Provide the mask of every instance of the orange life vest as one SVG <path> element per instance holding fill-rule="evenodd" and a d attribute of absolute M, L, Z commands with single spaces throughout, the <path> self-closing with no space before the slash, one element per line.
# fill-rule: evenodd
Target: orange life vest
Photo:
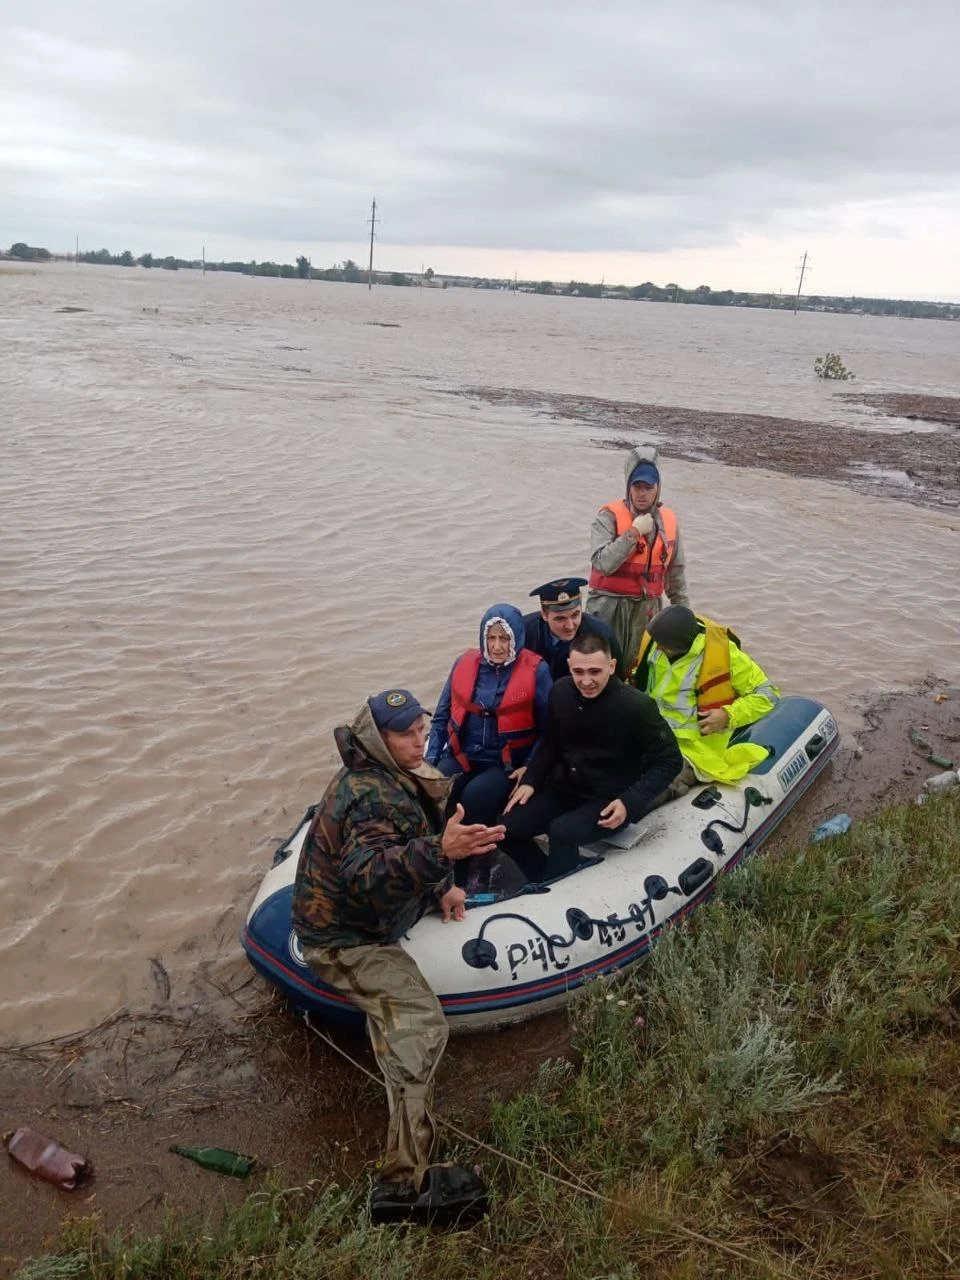
<path fill-rule="evenodd" d="M 524 647 L 518 653 L 500 702 L 496 708 L 484 708 L 472 702 L 481 660 L 480 649 L 469 650 L 458 659 L 451 674 L 451 708 L 448 726 L 448 738 L 452 754 L 464 770 L 469 769 L 469 762 L 460 745 L 460 735 L 466 715 L 495 716 L 502 760 L 506 770 L 513 770 L 513 752 L 531 747 L 536 739 L 534 708 L 537 668 L 543 658 Z"/>
<path fill-rule="evenodd" d="M 621 565 L 612 573 L 604 574 L 595 566 L 591 569 L 589 587 L 600 591 L 643 598 L 658 598 L 664 594 L 667 570 L 675 555 L 678 533 L 676 514 L 671 509 L 660 506 L 655 513 L 657 524 L 652 542 L 644 536 Z M 612 512 L 616 522 L 616 536 L 621 536 L 633 525 L 634 517 L 625 500 L 607 504 L 600 509 Z"/>

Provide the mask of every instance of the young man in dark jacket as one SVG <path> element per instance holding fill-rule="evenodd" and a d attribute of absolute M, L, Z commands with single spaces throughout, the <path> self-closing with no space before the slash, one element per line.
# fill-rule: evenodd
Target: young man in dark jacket
<path fill-rule="evenodd" d="M 374 1222 L 454 1220 L 482 1212 L 486 1202 L 482 1185 L 470 1171 L 433 1163 L 437 1132 L 431 1113 L 434 1075 L 447 1041 L 448 1027 L 440 1003 L 400 940 L 426 910 L 439 907 L 445 920 L 463 920 L 465 892 L 453 884 L 453 865 L 457 860 L 491 852 L 503 836 L 503 826 L 464 825 L 462 805 L 445 821 L 450 782 L 423 760 L 430 720 L 420 703 L 405 689 L 390 689 L 366 701 L 352 724 L 334 731 L 344 766 L 325 790 L 303 845 L 294 885 L 293 922 L 306 962 L 322 981 L 345 995 L 366 1015 L 371 1042 L 386 1084 L 389 1106 L 387 1145 L 379 1181 L 371 1191 L 370 1210 Z"/>
<path fill-rule="evenodd" d="M 683 760 L 674 735 L 651 698 L 617 679 L 609 642 L 597 634 L 580 634 L 573 643 L 569 658 L 570 677 L 558 680 L 551 690 L 546 731 L 540 749 L 506 807 L 504 817 L 506 832 L 503 848 L 531 881 L 550 880 L 576 868 L 581 846 L 603 839 L 605 835 L 640 819 L 683 768 Z M 532 837 L 548 832 L 550 850 L 546 859 Z"/>

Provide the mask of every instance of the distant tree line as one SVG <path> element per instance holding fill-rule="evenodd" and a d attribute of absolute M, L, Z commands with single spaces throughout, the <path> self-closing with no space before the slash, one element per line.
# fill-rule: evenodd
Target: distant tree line
<path fill-rule="evenodd" d="M 53 255 L 45 248 L 34 247 L 22 242 L 16 242 L 8 250 L 6 256 L 21 261 L 49 261 Z"/>
<path fill-rule="evenodd" d="M 795 305 L 794 295 L 711 289 L 709 285 L 700 285 L 693 289 L 686 289 L 673 282 L 660 286 L 648 281 L 636 286 L 606 286 L 571 280 L 568 284 L 562 285 L 547 281 L 517 285 L 522 291 L 540 294 L 688 304 L 793 310 Z M 923 318 L 960 319 L 960 304 L 875 298 L 804 295 L 796 305 L 801 310 L 901 316 Z M 507 282 L 483 282 L 483 287 L 509 287 Z"/>
<path fill-rule="evenodd" d="M 419 276 L 396 272 L 373 272 L 374 283 L 406 287 L 418 283 L 445 287 L 452 286 L 547 295 L 718 306 L 731 306 L 793 310 L 796 304 L 800 310 L 960 320 L 960 303 L 942 303 L 897 299 L 804 295 L 797 304 L 793 295 L 712 289 L 706 284 L 688 290 L 673 281 L 661 286 L 648 281 L 636 286 L 613 286 L 572 280 L 565 284 L 458 276 L 437 277 L 432 267 Z M 350 258 L 326 268 L 314 268 L 306 256 L 298 256 L 295 263 L 187 260 L 171 256 L 159 258 L 148 252 L 136 257 L 128 249 L 116 255 L 104 248 L 81 253 L 78 260 L 85 263 L 170 270 L 201 270 L 260 276 L 366 284 L 369 273 Z M 47 249 L 16 242 L 0 257 L 22 261 L 43 262 L 56 258 L 73 260 L 75 255 L 54 255 Z"/>
<path fill-rule="evenodd" d="M 314 268 L 305 256 L 299 256 L 294 264 L 265 261 L 225 261 L 215 262 L 198 259 L 187 260 L 173 256 L 157 257 L 148 251 L 136 258 L 129 249 L 115 255 L 105 248 L 81 252 L 78 258 L 74 255 L 54 255 L 48 249 L 33 247 L 18 241 L 0 256 L 21 261 L 77 260 L 87 264 L 171 270 L 204 270 L 210 272 L 229 272 L 255 276 L 310 279 L 354 283 L 367 283 L 368 273 L 351 259 L 322 269 Z M 372 277 L 375 283 L 399 286 L 411 286 L 414 278 L 402 272 L 375 272 Z M 434 271 L 430 267 L 424 274 L 424 279 L 432 281 Z"/>

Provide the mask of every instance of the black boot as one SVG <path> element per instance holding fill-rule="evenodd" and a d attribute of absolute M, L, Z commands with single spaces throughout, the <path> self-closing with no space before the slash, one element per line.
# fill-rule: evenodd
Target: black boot
<path fill-rule="evenodd" d="M 417 1222 L 439 1227 L 466 1227 L 483 1217 L 488 1208 L 488 1196 L 482 1181 L 473 1173 L 457 1165 L 439 1165 L 428 1168 L 412 1210 L 412 1217 Z"/>
<path fill-rule="evenodd" d="M 393 1224 L 411 1220 L 418 1193 L 410 1183 L 402 1182 L 377 1182 L 372 1187 L 369 1199 L 370 1220 L 374 1224 Z"/>

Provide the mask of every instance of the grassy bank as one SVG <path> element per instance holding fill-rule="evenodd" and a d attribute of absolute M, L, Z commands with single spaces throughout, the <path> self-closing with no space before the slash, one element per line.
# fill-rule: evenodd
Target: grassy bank
<path fill-rule="evenodd" d="M 177 1220 L 150 1240 L 104 1236 L 93 1218 L 74 1222 L 63 1234 L 57 1253 L 24 1265 L 17 1280 L 92 1277 L 96 1280 L 373 1277 L 384 1280 L 562 1276 L 622 1280 L 716 1277 L 948 1277 L 960 1269 L 960 799 L 944 798 L 925 805 L 892 809 L 836 841 L 798 850 L 776 861 L 760 856 L 724 884 L 714 903 L 662 942 L 645 968 L 621 986 L 591 990 L 574 1008 L 576 1060 L 544 1062 L 532 1092 L 494 1106 L 481 1138 L 502 1155 L 460 1144 L 459 1158 L 481 1164 L 496 1197 L 491 1218 L 469 1232 L 452 1235 L 370 1228 L 364 1217 L 365 1188 L 262 1186 L 215 1231 Z"/>

